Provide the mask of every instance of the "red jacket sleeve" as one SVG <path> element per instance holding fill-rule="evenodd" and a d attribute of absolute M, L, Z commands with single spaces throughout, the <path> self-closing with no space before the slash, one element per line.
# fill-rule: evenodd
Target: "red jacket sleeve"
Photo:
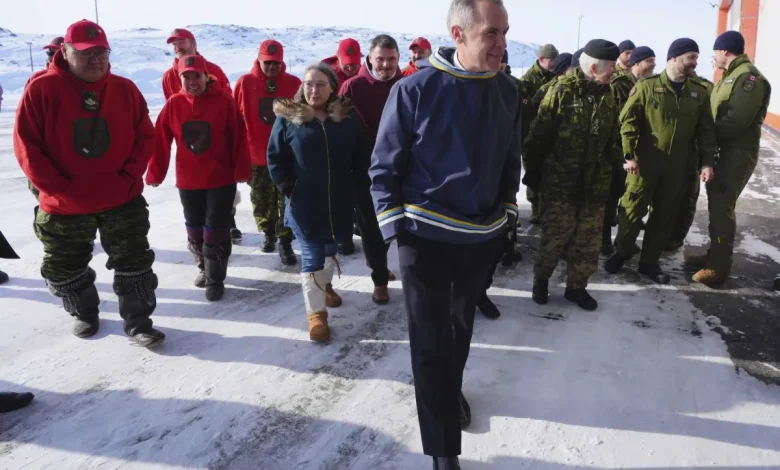
<path fill-rule="evenodd" d="M 44 140 L 45 114 L 40 93 L 36 92 L 34 97 L 27 87 L 18 107 L 13 139 L 15 155 L 23 171 L 36 188 L 50 195 L 60 194 L 67 189 L 70 184 L 70 180 L 60 172 L 47 152 Z"/>
<path fill-rule="evenodd" d="M 166 102 L 157 120 L 155 127 L 155 131 L 156 137 L 154 147 L 154 151 L 148 165 L 148 170 L 146 174 L 146 183 L 150 185 L 158 185 L 162 183 L 166 177 L 170 162 L 171 147 L 174 137 L 169 124 L 170 115 L 169 108 L 170 102 Z"/>
<path fill-rule="evenodd" d="M 169 69 L 164 73 L 162 81 L 162 86 L 165 99 L 167 101 L 173 93 L 170 81 L 171 81 L 171 70 Z"/>
<path fill-rule="evenodd" d="M 243 104 L 243 82 L 242 78 L 239 78 L 236 83 L 235 88 L 232 93 L 232 95 L 238 107 L 238 111 L 243 114 L 244 113 Z"/>
<path fill-rule="evenodd" d="M 228 94 L 232 95 L 232 92 L 229 80 L 227 76 L 221 68 L 215 65 L 218 72 L 218 76 L 217 78 L 220 85 Z"/>
<path fill-rule="evenodd" d="M 250 153 L 248 147 L 246 124 L 237 106 L 232 101 L 229 107 L 230 121 L 230 125 L 234 158 L 234 175 L 236 182 L 250 181 L 252 178 L 252 169 Z"/>
<path fill-rule="evenodd" d="M 135 139 L 132 153 L 126 162 L 123 167 L 123 171 L 137 179 L 141 179 L 146 169 L 154 149 L 155 143 L 155 130 L 149 115 L 147 104 L 143 96 L 138 89 L 134 87 L 133 93 L 135 94 L 136 104 Z"/>

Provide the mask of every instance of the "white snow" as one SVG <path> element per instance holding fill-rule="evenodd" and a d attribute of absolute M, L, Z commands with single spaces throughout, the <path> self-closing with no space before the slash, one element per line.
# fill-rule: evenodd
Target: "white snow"
<path fill-rule="evenodd" d="M 735 248 L 735 251 L 745 253 L 756 256 L 764 256 L 770 258 L 776 263 L 780 264 L 780 249 L 777 248 L 759 239 L 750 233 L 744 233 L 739 243 Z"/>
<path fill-rule="evenodd" d="M 379 308 L 369 300 L 372 284 L 361 253 L 341 258 L 343 274 L 334 284 L 345 305 L 330 312 L 334 339 L 326 346 L 309 343 L 297 268 L 282 267 L 276 254 L 261 254 L 248 196 L 239 204 L 238 224 L 245 234 L 230 263 L 225 300 L 208 304 L 201 290 L 191 286 L 196 271 L 186 247 L 182 213 L 172 177 L 160 188 L 146 190 L 152 221 L 150 241 L 158 257 L 155 266 L 160 282 L 155 322 L 169 337 L 157 352 L 134 347 L 123 334 L 104 254 L 98 242 L 92 266 L 98 273 L 97 285 L 102 300 L 101 331 L 93 340 L 79 340 L 69 333 L 71 321 L 39 277 L 42 249 L 31 228 L 34 202 L 12 152 L 13 112 L 0 113 L 0 228 L 23 259 L 1 262 L 12 281 L 0 287 L 0 309 L 4 322 L 0 352 L 0 391 L 31 390 L 37 398 L 28 409 L 0 417 L 0 470 L 67 469 L 307 469 L 406 470 L 430 467 L 430 462 L 421 452 L 408 347 L 408 336 L 400 282 L 391 283 L 391 304 Z M 637 285 L 629 274 L 610 278 L 599 269 L 590 287 L 601 308 L 587 314 L 563 300 L 563 268 L 552 279 L 550 304 L 539 308 L 530 299 L 531 263 L 528 259 L 510 270 L 502 269 L 490 294 L 503 313 L 495 323 L 478 316 L 463 390 L 473 409 L 473 426 L 463 435 L 463 469 L 589 469 L 778 468 L 780 461 L 780 391 L 736 370 L 723 342 L 681 289 L 688 287 L 679 279 L 670 286 Z M 747 249 L 780 259 L 748 237 Z M 397 273 L 397 250 L 389 252 L 390 265 Z M 161 39 L 161 32 L 133 33 L 133 38 L 147 34 Z M 333 48 L 337 33 L 319 53 Z M 251 53 L 233 63 L 251 63 Z M 0 77 L 8 76 L 6 65 L 0 65 Z"/>

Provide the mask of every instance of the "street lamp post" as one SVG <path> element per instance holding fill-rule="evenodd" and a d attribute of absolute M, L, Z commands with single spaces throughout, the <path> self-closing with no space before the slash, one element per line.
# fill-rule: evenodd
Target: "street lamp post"
<path fill-rule="evenodd" d="M 98 9 L 98 1 L 96 0 L 94 0 L 95 11 L 96 19 L 96 23 L 99 24 Z"/>
<path fill-rule="evenodd" d="M 31 72 L 34 72 L 33 58 L 32 53 L 32 42 L 29 41 L 27 42 L 29 49 L 30 62 Z"/>
<path fill-rule="evenodd" d="M 583 13 L 582 15 L 581 13 L 578 18 L 578 33 L 577 46 L 577 50 L 581 49 L 580 48 L 580 42 L 581 24 L 582 20 L 584 17 Z"/>

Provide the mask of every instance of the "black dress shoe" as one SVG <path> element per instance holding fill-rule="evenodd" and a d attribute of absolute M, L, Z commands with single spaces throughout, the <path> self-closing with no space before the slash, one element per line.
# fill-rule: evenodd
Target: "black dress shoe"
<path fill-rule="evenodd" d="M 470 426 L 471 422 L 471 411 L 470 406 L 466 400 L 462 392 L 460 394 L 460 418 L 461 430 L 464 430 Z"/>
<path fill-rule="evenodd" d="M 433 457 L 433 470 L 460 470 L 459 460 L 457 456 L 453 457 Z"/>

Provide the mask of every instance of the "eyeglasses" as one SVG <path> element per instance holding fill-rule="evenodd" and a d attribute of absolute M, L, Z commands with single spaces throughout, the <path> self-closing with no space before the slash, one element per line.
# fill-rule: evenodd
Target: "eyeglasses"
<path fill-rule="evenodd" d="M 108 59 L 110 54 L 110 50 L 103 48 L 97 48 L 93 50 L 79 51 L 69 47 L 70 52 L 78 59 L 87 61 L 90 60 L 95 59 L 103 61 Z"/>
<path fill-rule="evenodd" d="M 304 82 L 303 83 L 304 87 L 308 89 L 322 89 L 330 85 L 329 84 L 328 82 L 318 82 L 306 81 Z"/>

